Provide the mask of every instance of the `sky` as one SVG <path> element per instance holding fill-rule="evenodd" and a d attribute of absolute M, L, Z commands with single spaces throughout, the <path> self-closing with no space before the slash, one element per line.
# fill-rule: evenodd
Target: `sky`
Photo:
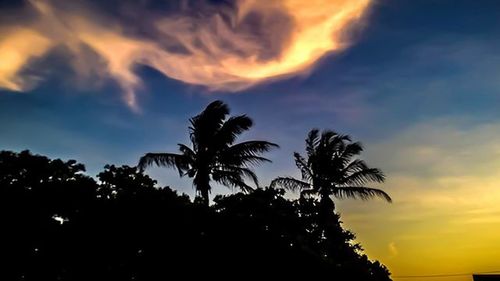
<path fill-rule="evenodd" d="M 500 270 L 500 95 L 500 2 L 493 0 L 472 1 L 450 0 L 355 0 L 273 1 L 246 0 L 236 1 L 114 1 L 0 0 L 0 149 L 18 151 L 26 149 L 55 158 L 76 159 L 85 164 L 90 175 L 96 175 L 106 163 L 134 165 L 145 152 L 175 151 L 178 143 L 188 143 L 188 119 L 198 113 L 211 101 L 219 99 L 229 104 L 233 114 L 248 114 L 256 124 L 242 139 L 261 139 L 279 143 L 281 148 L 266 155 L 274 161 L 256 169 L 262 184 L 267 184 L 275 177 L 285 175 L 299 176 L 292 159 L 293 151 L 303 152 L 306 133 L 312 128 L 329 129 L 348 134 L 365 145 L 364 158 L 369 165 L 383 169 L 388 178 L 385 184 L 377 185 L 391 195 L 395 202 L 345 200 L 336 202 L 345 227 L 354 231 L 369 257 L 387 265 L 396 280 L 471 280 L 470 276 L 402 279 L 396 276 L 472 273 Z M 153 168 L 147 172 L 160 182 L 192 196 L 194 191 L 188 179 L 179 179 L 175 171 Z M 232 192 L 222 187 L 216 187 L 212 194 Z"/>

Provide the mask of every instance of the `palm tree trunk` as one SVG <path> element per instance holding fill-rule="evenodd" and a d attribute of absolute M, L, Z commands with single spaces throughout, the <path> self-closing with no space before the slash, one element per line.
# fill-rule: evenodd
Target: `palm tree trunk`
<path fill-rule="evenodd" d="M 322 227 L 326 228 L 326 227 L 331 220 L 332 220 L 334 215 L 335 205 L 331 198 L 327 195 L 322 195 L 320 199 L 319 214 L 318 212 L 319 217 L 319 221 L 322 226 Z"/>
<path fill-rule="evenodd" d="M 201 204 L 207 207 L 209 206 L 209 196 L 210 188 L 209 181 L 210 183 L 210 178 L 207 172 L 205 172 L 199 171 L 195 177 L 194 181 L 196 189 L 198 192 L 201 200 Z"/>
<path fill-rule="evenodd" d="M 207 207 L 209 207 L 209 188 L 207 187 L 205 187 L 200 189 L 200 193 L 202 201 L 203 202 L 201 203 Z"/>

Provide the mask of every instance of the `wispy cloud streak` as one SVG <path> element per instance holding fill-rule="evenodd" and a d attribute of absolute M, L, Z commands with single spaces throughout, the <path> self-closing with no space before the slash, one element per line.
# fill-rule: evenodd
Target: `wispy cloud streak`
<path fill-rule="evenodd" d="M 191 84 L 204 86 L 211 90 L 238 91 L 269 80 L 306 72 L 325 54 L 346 48 L 349 44 L 349 32 L 354 23 L 360 23 L 372 0 L 317 0 L 309 1 L 293 0 L 271 1 L 239 0 L 232 5 L 197 5 L 198 10 L 185 8 L 175 12 L 150 11 L 137 4 L 134 16 L 124 19 L 84 5 L 79 2 L 68 3 L 52 0 L 32 0 L 26 9 L 18 11 L 19 15 L 30 13 L 35 15 L 35 19 L 27 23 L 8 21 L 0 24 L 0 88 L 21 91 L 31 88 L 34 80 L 27 77 L 24 70 L 33 62 L 55 50 L 62 49 L 69 54 L 69 62 L 80 76 L 84 77 L 90 74 L 115 80 L 124 92 L 124 99 L 130 107 L 137 108 L 136 92 L 143 82 L 134 69 L 140 65 L 151 67 L 171 78 Z"/>

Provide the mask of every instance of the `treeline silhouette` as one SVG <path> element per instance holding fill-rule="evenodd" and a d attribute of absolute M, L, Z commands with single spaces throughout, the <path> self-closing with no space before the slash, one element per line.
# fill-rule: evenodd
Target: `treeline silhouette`
<path fill-rule="evenodd" d="M 390 280 L 387 269 L 377 262 L 373 262 L 360 253 L 360 245 L 353 244 L 354 234 L 343 229 L 336 214 L 327 236 L 323 236 L 318 225 L 317 200 L 312 198 L 292 200 L 285 199 L 283 189 L 257 189 L 247 194 L 240 193 L 226 196 L 217 196 L 210 208 L 191 202 L 186 195 L 179 195 L 168 187 L 158 188 L 155 181 L 132 167 L 107 166 L 98 176 L 98 182 L 84 174 L 84 166 L 74 161 L 53 160 L 25 151 L 19 153 L 4 151 L 0 153 L 0 210 L 2 226 L 1 252 L 3 280 L 171 280 L 178 276 L 228 278 L 270 276 L 330 276 L 334 280 Z"/>
<path fill-rule="evenodd" d="M 222 102 L 214 102 L 192 120 L 190 129 L 192 146 L 180 145 L 181 154 L 146 154 L 140 161 L 140 169 L 135 167 L 107 165 L 95 179 L 85 174 L 85 166 L 74 160 L 64 161 L 27 152 L 0 151 L 0 219 L 1 227 L 0 250 L 0 280 L 174 280 L 199 278 L 208 279 L 274 279 L 281 280 L 293 278 L 344 280 L 391 280 L 389 270 L 377 261 L 372 261 L 364 254 L 353 233 L 343 228 L 330 197 L 357 197 L 364 199 L 378 196 L 391 200 L 383 191 L 362 186 L 368 181 L 383 181 L 384 175 L 377 169 L 368 168 L 364 162 L 352 158 L 362 151 L 360 144 L 350 142 L 350 138 L 328 131 L 321 134 L 313 129 L 306 142 L 307 159 L 295 154 L 296 162 L 303 175 L 302 181 L 285 176 L 273 181 L 273 185 L 302 190 L 300 198 L 292 200 L 285 197 L 285 190 L 276 188 L 253 188 L 244 183 L 244 178 L 250 178 L 258 185 L 257 177 L 248 166 L 268 160 L 259 155 L 277 145 L 262 141 L 253 141 L 234 144 L 236 137 L 251 126 L 251 120 L 245 116 L 226 118 L 230 111 Z M 199 196 L 192 202 L 188 196 L 179 194 L 168 187 L 158 187 L 157 182 L 142 172 L 142 168 L 152 164 L 178 168 L 180 175 L 192 177 Z M 214 197 L 212 206 L 208 200 L 211 180 L 241 189 L 245 192 Z"/>

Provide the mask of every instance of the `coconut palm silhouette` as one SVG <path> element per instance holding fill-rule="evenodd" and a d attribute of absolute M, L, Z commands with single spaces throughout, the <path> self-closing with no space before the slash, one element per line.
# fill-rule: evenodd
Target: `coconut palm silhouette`
<path fill-rule="evenodd" d="M 142 169 L 154 164 L 178 169 L 180 176 L 187 176 L 193 179 L 193 184 L 203 204 L 208 206 L 211 187 L 210 182 L 213 181 L 229 187 L 238 188 L 245 192 L 254 189 L 245 182 L 245 178 L 251 179 L 258 188 L 258 179 L 251 167 L 264 162 L 270 162 L 270 160 L 261 156 L 262 153 L 279 146 L 268 141 L 255 140 L 235 143 L 238 136 L 252 127 L 253 122 L 247 115 L 240 115 L 227 118 L 230 112 L 226 104 L 218 100 L 209 104 L 204 111 L 190 119 L 190 125 L 189 130 L 192 147 L 182 144 L 178 144 L 180 153 L 148 153 L 141 157 L 138 166 Z"/>
<path fill-rule="evenodd" d="M 271 182 L 271 187 L 281 186 L 289 190 L 300 191 L 302 196 L 320 196 L 320 216 L 326 219 L 333 213 L 335 206 L 331 196 L 341 199 L 344 198 L 357 198 L 365 200 L 375 197 L 380 197 L 389 202 L 392 201 L 389 195 L 382 190 L 364 186 L 370 182 L 384 182 L 385 177 L 382 171 L 376 168 L 370 168 L 363 160 L 356 158 L 363 150 L 361 143 L 351 141 L 351 137 L 347 135 L 342 135 L 330 130 L 326 130 L 321 133 L 318 129 L 313 129 L 309 133 L 306 139 L 306 147 L 307 159 L 295 151 L 294 156 L 295 162 L 302 175 L 300 180 L 292 177 L 278 177 Z"/>

